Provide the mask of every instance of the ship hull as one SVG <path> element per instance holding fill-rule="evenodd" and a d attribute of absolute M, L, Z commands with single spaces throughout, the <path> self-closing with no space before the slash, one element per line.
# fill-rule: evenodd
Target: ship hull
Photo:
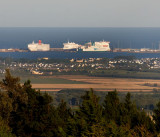
<path fill-rule="evenodd" d="M 34 42 L 30 44 L 28 44 L 28 47 L 29 51 L 35 52 L 36 51 L 50 51 L 50 45 L 48 44 L 38 43 L 34 43 Z"/>
<path fill-rule="evenodd" d="M 104 52 L 109 51 L 111 50 L 101 49 L 83 49 L 84 52 L 90 51 L 93 52 Z"/>
<path fill-rule="evenodd" d="M 91 42 L 87 43 L 83 46 L 82 46 L 77 50 L 80 50 L 84 52 L 106 52 L 111 51 L 109 44 L 110 42 L 105 41 L 101 41 L 99 42 L 92 42 L 94 43 Z"/>

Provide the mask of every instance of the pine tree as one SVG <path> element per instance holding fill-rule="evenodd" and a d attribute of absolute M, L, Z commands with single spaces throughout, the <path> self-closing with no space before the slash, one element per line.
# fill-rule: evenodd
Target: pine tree
<path fill-rule="evenodd" d="M 113 120 L 116 121 L 119 119 L 119 109 L 120 103 L 117 92 L 116 90 L 112 92 L 108 92 L 108 93 L 105 98 L 103 106 L 104 110 L 103 108 L 103 114 L 106 120 L 109 121 Z"/>
<path fill-rule="evenodd" d="M 131 100 L 131 96 L 130 93 L 126 93 L 128 94 L 126 95 L 124 105 L 122 104 L 124 106 L 120 108 L 122 108 L 120 114 L 121 120 L 121 124 L 124 124 L 125 126 L 129 126 L 129 128 L 133 125 L 137 124 L 137 120 L 134 119 L 138 116 L 138 112 L 137 109 L 135 105 Z"/>
<path fill-rule="evenodd" d="M 58 106 L 57 108 L 57 112 L 59 120 L 58 122 L 59 124 L 58 123 L 59 128 L 58 126 L 58 131 L 60 136 L 66 136 L 68 132 L 69 133 L 70 132 L 69 128 L 66 128 L 69 126 L 67 125 L 71 123 L 69 122 L 73 119 L 73 115 L 70 108 L 67 107 L 67 103 L 62 100 Z"/>
<path fill-rule="evenodd" d="M 5 94 L 7 95 L 9 99 L 12 99 L 12 103 L 13 111 L 16 111 L 17 108 L 20 103 L 23 104 L 25 104 L 27 101 L 28 100 L 27 95 L 23 89 L 23 88 L 20 83 L 20 78 L 11 76 L 9 69 L 6 69 L 5 80 L 4 78 L 1 82 L 0 80 L 0 86 L 2 90 L 6 92 Z"/>
<path fill-rule="evenodd" d="M 80 109 L 76 112 L 75 117 L 75 121 L 73 121 L 74 133 L 75 133 L 74 136 L 90 136 L 94 137 L 97 134 L 101 135 L 103 137 L 104 133 L 101 122 L 102 122 L 102 108 L 99 104 L 99 99 L 94 93 L 93 89 L 89 90 L 91 91 L 86 91 L 86 93 L 82 98 L 83 101 L 81 107 L 80 105 Z"/>
<path fill-rule="evenodd" d="M 12 131 L 11 128 L 7 125 L 5 120 L 2 119 L 2 117 L 0 117 L 0 137 L 16 137 L 13 133 L 12 135 Z"/>
<path fill-rule="evenodd" d="M 27 137 L 30 136 L 44 136 L 49 137 L 53 136 L 55 131 L 54 128 L 56 127 L 54 124 L 54 120 L 57 120 L 54 118 L 54 114 L 56 110 L 54 108 L 51 104 L 52 102 L 52 98 L 46 93 L 43 94 L 36 90 L 31 88 L 31 86 L 30 81 L 28 81 L 24 83 L 23 88 L 27 94 L 28 98 L 28 101 L 26 105 L 19 105 L 18 109 L 17 110 L 14 114 L 13 120 L 11 122 L 11 126 L 16 135 L 21 136 Z"/>
<path fill-rule="evenodd" d="M 156 126 L 156 129 L 159 134 L 160 132 L 160 100 L 157 105 L 157 107 L 158 108 L 154 109 L 154 113 L 153 118 L 155 122 Z"/>
<path fill-rule="evenodd" d="M 57 129 L 57 125 L 56 117 L 57 117 L 55 108 L 51 105 L 52 101 L 52 97 L 47 94 L 47 93 L 43 94 L 36 90 L 31 87 L 30 81 L 25 82 L 24 85 L 20 85 L 20 80 L 18 77 L 14 77 L 10 74 L 9 70 L 6 70 L 6 74 L 4 79 L 0 82 L 0 87 L 2 88 L 3 92 L 0 93 L 0 110 L 2 110 L 0 113 L 1 117 L 7 121 L 8 119 L 8 123 L 11 128 L 13 133 L 18 136 L 28 137 L 33 136 L 42 136 L 51 137 L 55 135 L 56 135 Z M 7 102 L 4 100 L 6 98 Z"/>

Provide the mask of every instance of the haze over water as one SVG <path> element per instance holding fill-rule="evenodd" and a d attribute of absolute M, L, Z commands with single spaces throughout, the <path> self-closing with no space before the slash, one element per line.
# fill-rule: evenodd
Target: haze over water
<path fill-rule="evenodd" d="M 159 48 L 160 34 L 160 28 L 0 28 L 0 48 L 14 48 L 27 49 L 27 45 L 33 41 L 38 42 L 38 40 L 42 40 L 43 43 L 49 43 L 51 46 L 51 48 L 61 48 L 63 47 L 63 43 L 68 41 L 77 43 L 82 45 L 90 41 L 103 41 L 101 40 L 110 41 L 110 46 L 113 48 L 150 48 L 157 49 Z M 40 53 L 0 53 L 0 56 L 5 56 L 16 57 L 20 58 L 21 57 L 36 58 L 40 57 L 63 58 L 71 58 L 94 57 L 112 57 L 116 56 L 117 53 L 107 53 L 107 56 L 106 55 L 106 53 L 88 53 L 88 55 L 85 54 L 87 53 L 58 53 L 52 52 L 50 53 L 46 52 Z M 153 56 L 157 57 L 160 55 L 158 54 L 153 54 Z M 119 53 L 120 55 L 124 55 L 124 53 Z M 145 57 L 149 56 L 148 55 L 147 53 Z"/>
<path fill-rule="evenodd" d="M 52 47 L 61 48 L 63 47 L 63 43 L 68 41 L 73 42 L 80 44 L 83 44 L 90 41 L 99 41 L 103 40 L 110 41 L 112 46 L 114 47 L 127 48 L 158 48 L 159 43 L 160 39 L 160 28 L 0 28 L 0 48 L 27 48 L 27 44 L 32 42 L 33 41 L 38 42 L 39 38 L 40 39 L 45 43 L 49 43 Z"/>

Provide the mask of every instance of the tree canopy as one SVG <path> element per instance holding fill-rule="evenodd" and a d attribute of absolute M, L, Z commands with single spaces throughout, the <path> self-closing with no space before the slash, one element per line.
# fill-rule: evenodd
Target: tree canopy
<path fill-rule="evenodd" d="M 119 137 L 147 137 L 158 136 L 160 132 L 160 103 L 157 104 L 157 107 L 154 111 L 153 121 L 149 116 L 148 117 L 143 110 L 139 110 L 131 99 L 131 93 L 126 94 L 125 100 L 121 102 L 118 96 L 118 92 L 116 90 L 108 93 L 105 97 L 103 104 L 104 105 L 100 105 L 99 100 L 100 98 L 95 94 L 93 89 L 88 90 L 81 98 L 82 102 L 76 110 L 71 109 L 67 103 L 62 100 L 60 104 L 56 107 L 52 105 L 53 100 L 51 96 L 46 93 L 42 93 L 38 90 L 33 89 L 30 81 L 29 80 L 22 84 L 20 83 L 20 79 L 11 75 L 9 71 L 10 70 L 6 70 L 6 74 L 4 79 L 0 83 L 1 90 L 0 93 L 0 136 L 7 137 L 19 136 L 28 137 L 68 137 L 82 137 L 86 136 L 91 137 L 106 137 L 110 136 Z"/>

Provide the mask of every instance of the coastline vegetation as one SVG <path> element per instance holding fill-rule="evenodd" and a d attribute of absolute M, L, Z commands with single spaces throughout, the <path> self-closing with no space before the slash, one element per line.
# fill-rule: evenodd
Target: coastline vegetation
<path fill-rule="evenodd" d="M 92 76 L 105 77 L 109 77 L 124 78 L 132 78 L 147 79 L 160 79 L 160 77 L 159 72 L 155 72 L 145 71 L 146 72 L 140 71 L 136 71 L 120 70 L 93 70 L 91 74 L 88 75 Z"/>

